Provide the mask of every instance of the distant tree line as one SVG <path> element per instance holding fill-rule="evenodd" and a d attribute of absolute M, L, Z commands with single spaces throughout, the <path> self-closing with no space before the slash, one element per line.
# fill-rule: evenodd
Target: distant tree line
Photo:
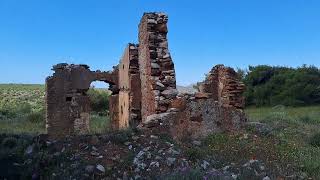
<path fill-rule="evenodd" d="M 320 104 L 320 69 L 314 66 L 310 66 L 304 65 L 298 68 L 294 68 L 279 66 L 257 65 L 259 66 L 251 66 L 246 70 L 238 69 L 239 78 L 246 84 L 246 90 L 244 94 L 247 106 L 272 106 L 277 105 L 296 106 L 309 105 Z"/>

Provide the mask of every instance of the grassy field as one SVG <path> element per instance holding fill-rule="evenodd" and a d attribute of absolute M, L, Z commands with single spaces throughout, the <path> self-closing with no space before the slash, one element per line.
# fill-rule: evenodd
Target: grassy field
<path fill-rule="evenodd" d="M 291 107 L 277 106 L 270 108 L 247 108 L 246 112 L 250 121 L 260 122 L 266 124 L 273 129 L 272 132 L 273 135 L 283 143 L 277 147 L 279 152 L 284 156 L 295 164 L 301 169 L 307 173 L 315 177 L 320 177 L 320 110 L 320 106 L 298 107 Z"/>

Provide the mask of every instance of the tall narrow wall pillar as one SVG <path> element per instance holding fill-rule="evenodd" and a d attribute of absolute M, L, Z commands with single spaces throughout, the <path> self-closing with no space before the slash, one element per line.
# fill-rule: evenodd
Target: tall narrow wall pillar
<path fill-rule="evenodd" d="M 142 97 L 142 104 L 141 111 L 143 122 L 147 116 L 157 113 L 167 112 L 171 99 L 175 98 L 178 93 L 176 89 L 176 82 L 174 66 L 168 47 L 167 34 L 167 26 L 168 16 L 162 13 L 145 13 L 143 16 L 139 26 L 139 59 L 140 73 Z"/>

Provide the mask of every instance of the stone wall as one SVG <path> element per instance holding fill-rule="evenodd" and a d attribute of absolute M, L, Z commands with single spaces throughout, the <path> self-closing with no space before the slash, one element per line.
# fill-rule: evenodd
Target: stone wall
<path fill-rule="evenodd" d="M 130 90 L 129 99 L 130 97 L 129 104 L 129 109 L 130 113 L 129 118 L 129 125 L 132 127 L 136 127 L 141 121 L 141 107 L 142 101 L 141 96 L 141 84 L 139 66 L 138 45 L 133 44 L 129 44 L 129 84 Z"/>
<path fill-rule="evenodd" d="M 223 66 L 224 65 L 217 65 L 209 72 L 205 81 L 200 86 L 200 92 L 207 93 L 211 93 L 213 99 L 219 102 L 221 106 L 228 107 L 234 107 L 239 109 L 243 109 L 245 104 L 244 98 L 243 95 L 242 95 L 245 89 L 245 85 L 241 82 L 240 81 L 236 72 L 232 68 Z"/>
<path fill-rule="evenodd" d="M 109 98 L 109 109 L 111 120 L 111 126 L 113 130 L 124 129 L 130 127 L 136 127 L 162 133 L 166 132 L 170 134 L 176 139 L 180 140 L 184 138 L 199 138 L 215 132 L 235 131 L 240 129 L 246 120 L 244 112 L 244 99 L 242 94 L 245 86 L 238 80 L 237 73 L 231 68 L 220 65 L 215 66 L 209 73 L 206 79 L 199 87 L 200 92 L 193 94 L 178 94 L 176 87 L 176 80 L 174 66 L 168 49 L 167 26 L 168 16 L 162 13 L 144 13 L 139 26 L 139 45 L 128 44 L 118 65 L 114 67 L 112 71 L 105 72 L 97 71 L 91 71 L 87 65 L 77 65 L 59 64 L 53 67 L 54 72 L 53 76 L 47 78 L 46 83 L 47 130 L 49 135 L 60 137 L 67 135 L 85 134 L 89 132 L 90 102 L 87 92 L 92 81 L 102 81 L 109 83 L 112 94 Z"/>
<path fill-rule="evenodd" d="M 88 65 L 58 64 L 53 66 L 54 74 L 46 79 L 46 122 L 47 132 L 50 136 L 59 137 L 63 137 L 67 135 L 78 134 L 85 134 L 89 132 L 89 126 L 90 100 L 87 93 L 91 83 L 96 80 L 103 81 L 110 84 L 110 88 L 117 86 L 113 72 L 90 71 Z"/>
<path fill-rule="evenodd" d="M 140 74 L 142 94 L 142 101 L 141 112 L 143 121 L 150 115 L 156 113 L 166 112 L 170 103 L 170 99 L 172 99 L 177 94 L 176 85 L 175 72 L 173 63 L 168 49 L 167 32 L 167 23 L 168 19 L 167 15 L 160 13 L 145 13 L 143 16 L 139 26 L 139 58 Z"/>
<path fill-rule="evenodd" d="M 128 128 L 129 126 L 133 127 L 138 125 L 140 123 L 141 115 L 140 108 L 141 110 L 141 99 L 140 76 L 139 72 L 138 53 L 138 46 L 134 44 L 128 44 L 119 65 L 120 69 L 119 70 L 119 85 L 120 89 L 119 98 L 119 108 L 120 112 L 119 117 L 120 124 L 118 129 Z"/>
<path fill-rule="evenodd" d="M 243 111 L 232 107 L 223 107 L 216 101 L 212 98 L 207 97 L 197 94 L 192 95 L 180 95 L 172 102 L 171 107 L 174 108 L 179 109 L 173 121 L 173 125 L 170 133 L 177 139 L 182 139 L 188 137 L 195 139 L 200 137 L 204 137 L 210 134 L 220 132 L 227 132 L 239 130 L 245 121 L 245 117 Z"/>

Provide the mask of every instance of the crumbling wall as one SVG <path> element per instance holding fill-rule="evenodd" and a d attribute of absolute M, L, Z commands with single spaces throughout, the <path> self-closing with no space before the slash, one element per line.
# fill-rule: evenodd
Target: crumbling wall
<path fill-rule="evenodd" d="M 138 45 L 133 44 L 129 44 L 129 78 L 130 92 L 129 99 L 130 97 L 129 104 L 129 109 L 130 113 L 129 118 L 129 125 L 132 127 L 136 127 L 141 121 L 141 107 L 142 101 L 141 96 L 141 84 L 139 66 Z"/>
<path fill-rule="evenodd" d="M 58 64 L 52 68 L 55 72 L 52 77 L 46 78 L 46 86 L 47 118 L 47 130 L 49 134 L 53 134 L 59 136 L 61 136 L 75 133 L 80 134 L 87 132 L 89 129 L 89 122 L 88 118 L 89 108 L 89 100 L 85 93 L 86 89 L 88 89 L 93 78 L 91 71 L 89 70 L 87 66 L 77 65 Z M 85 76 L 78 76 L 82 74 Z"/>
<path fill-rule="evenodd" d="M 151 133 L 161 133 L 168 132 L 175 140 L 182 140 L 186 138 L 190 138 L 195 139 L 203 137 L 213 133 L 222 132 L 230 132 L 240 130 L 246 120 L 246 117 L 243 110 L 244 106 L 243 96 L 244 86 L 239 80 L 236 72 L 231 68 L 218 65 L 212 69 L 203 83 L 200 83 L 200 92 L 192 94 L 180 94 L 170 100 L 170 105 L 168 111 L 160 114 L 154 114 L 147 116 L 145 121 L 141 124 L 140 128 L 146 128 L 154 132 Z"/>
<path fill-rule="evenodd" d="M 200 87 L 200 92 L 207 93 L 211 93 L 213 99 L 219 102 L 221 106 L 228 107 L 234 107 L 239 109 L 243 109 L 245 104 L 244 98 L 243 95 L 242 95 L 245 89 L 245 85 L 240 81 L 236 72 L 232 68 L 223 66 L 224 65 L 216 65 L 209 73 L 207 76 L 206 80 L 204 81 Z"/>
<path fill-rule="evenodd" d="M 130 53 L 130 48 L 131 47 L 127 46 L 121 59 L 119 65 L 119 85 L 120 89 L 119 96 L 119 122 L 118 129 L 124 129 L 129 127 L 129 101 L 130 101 L 129 96 L 130 90 L 129 77 L 129 73 Z"/>
<path fill-rule="evenodd" d="M 174 65 L 171 58 L 168 48 L 167 35 L 167 23 L 168 19 L 167 15 L 160 13 L 145 13 L 142 18 L 139 27 L 139 61 L 140 73 L 142 96 L 142 102 L 141 108 L 142 120 L 145 120 L 147 116 L 157 113 L 166 112 L 170 103 L 170 99 L 174 98 L 177 93 L 176 87 L 176 83 Z"/>
<path fill-rule="evenodd" d="M 86 93 L 92 81 L 100 80 L 110 84 L 109 88 L 112 92 L 109 101 L 109 109 L 112 129 L 117 130 L 137 126 L 155 131 L 167 132 L 177 139 L 202 137 L 215 132 L 239 130 L 246 119 L 244 113 L 244 99 L 242 94 L 244 90 L 244 84 L 239 81 L 236 72 L 231 68 L 220 65 L 215 66 L 209 73 L 206 79 L 200 86 L 200 92 L 193 94 L 178 94 L 174 66 L 168 49 L 167 32 L 167 26 L 168 16 L 162 13 L 144 13 L 139 26 L 139 45 L 128 44 L 118 66 L 114 66 L 113 71 L 104 72 L 98 71 L 91 71 L 87 65 L 78 65 L 58 64 L 52 69 L 56 72 L 46 80 L 47 128 L 49 135 L 62 136 L 73 134 L 83 134 L 89 132 L 89 98 Z"/>
<path fill-rule="evenodd" d="M 137 126 L 140 122 L 141 118 L 141 95 L 140 78 L 138 58 L 138 46 L 134 44 L 128 44 L 123 55 L 119 65 L 119 85 L 120 89 L 119 98 L 119 111 L 120 109 L 119 118 L 119 129 L 128 128 L 129 126 L 133 127 Z"/>
<path fill-rule="evenodd" d="M 241 129 L 246 118 L 243 110 L 232 107 L 226 107 L 222 106 L 210 96 L 210 94 L 197 93 L 195 94 L 179 94 L 175 99 L 171 101 L 170 107 L 168 111 L 164 113 L 149 115 L 139 128 L 150 130 L 154 134 L 158 134 L 169 133 L 175 140 L 196 139 L 204 137 L 213 133 L 226 132 L 233 132 Z"/>
<path fill-rule="evenodd" d="M 54 74 L 46 79 L 46 122 L 47 132 L 50 136 L 57 137 L 63 137 L 67 135 L 78 134 L 85 134 L 89 132 L 89 126 L 90 100 L 87 94 L 87 92 L 92 82 L 98 80 L 111 84 L 111 87 L 117 86 L 116 85 L 114 74 L 110 72 L 90 71 L 89 66 L 85 65 L 69 65 L 64 63 L 53 66 Z"/>
<path fill-rule="evenodd" d="M 186 137 L 195 138 L 204 137 L 210 134 L 220 132 L 228 132 L 238 130 L 241 128 L 243 122 L 245 121 L 245 117 L 243 111 L 232 107 L 223 107 L 216 101 L 212 98 L 199 94 L 195 94 L 193 95 L 182 95 L 180 96 L 172 102 L 171 107 L 179 109 L 179 110 L 176 114 L 172 124 L 174 128 L 170 128 L 171 134 L 177 139 L 182 139 Z"/>

